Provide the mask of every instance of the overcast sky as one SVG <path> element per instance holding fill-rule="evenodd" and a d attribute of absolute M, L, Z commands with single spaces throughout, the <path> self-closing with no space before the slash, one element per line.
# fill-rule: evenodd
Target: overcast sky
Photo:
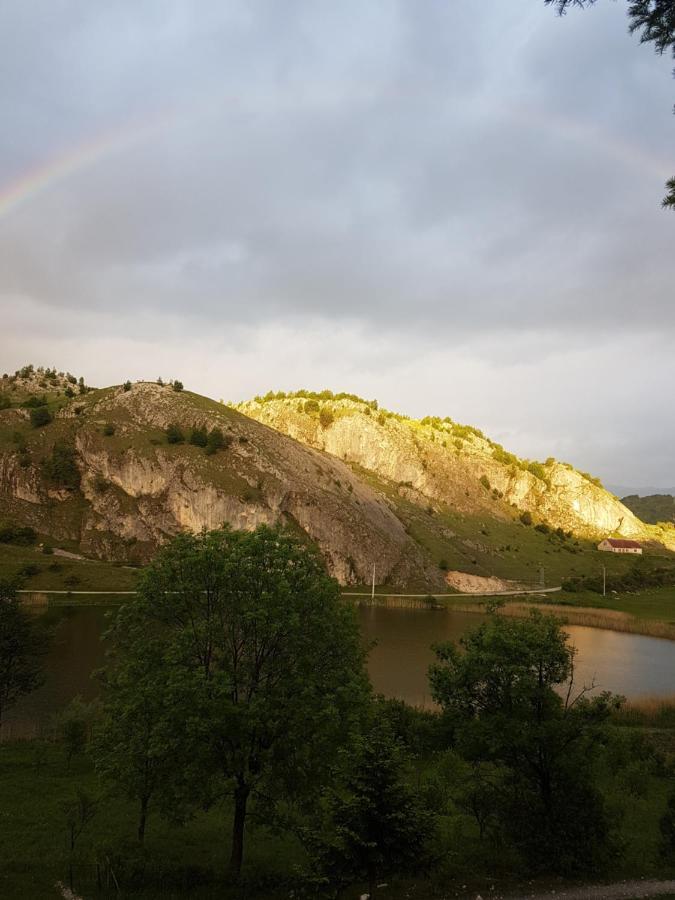
<path fill-rule="evenodd" d="M 564 458 L 614 484 L 670 486 L 675 483 L 673 395 L 675 380 L 675 214 L 659 209 L 666 178 L 675 173 L 672 61 L 627 34 L 626 3 L 604 1 L 560 19 L 542 0 L 339 0 L 199 0 L 122 0 L 110 4 L 64 0 L 6 0 L 0 3 L 0 369 L 13 370 L 27 361 L 73 371 L 97 386 L 137 378 L 180 377 L 187 387 L 220 399 L 240 400 L 269 389 L 324 388 L 353 391 L 410 415 L 436 414 L 479 426 L 510 449 L 530 458 Z"/>

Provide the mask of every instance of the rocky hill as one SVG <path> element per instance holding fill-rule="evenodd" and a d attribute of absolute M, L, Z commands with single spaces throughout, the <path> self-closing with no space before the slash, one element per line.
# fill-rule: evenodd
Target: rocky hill
<path fill-rule="evenodd" d="M 360 479 L 344 463 L 301 444 L 209 399 L 152 382 L 78 393 L 76 399 L 56 395 L 44 406 L 13 406 L 0 411 L 0 521 L 19 522 L 57 540 L 71 542 L 87 555 L 108 559 L 145 561 L 165 539 L 183 529 L 198 530 L 229 523 L 237 529 L 281 521 L 303 533 L 320 548 L 330 571 L 343 582 L 367 582 L 375 559 L 382 579 L 397 583 L 423 582 L 438 585 L 443 580 L 379 493 Z M 215 431 L 221 435 L 215 445 L 199 446 L 188 441 L 194 430 L 201 444 Z M 35 409 L 47 409 L 52 421 L 36 426 L 32 420 Z M 176 442 L 168 443 L 167 428 L 174 425 Z M 25 395 L 20 381 L 14 396 Z"/>
<path fill-rule="evenodd" d="M 597 562 L 592 540 L 607 533 L 641 538 L 658 551 L 675 545 L 673 529 L 646 525 L 590 477 L 552 459 L 543 464 L 520 460 L 471 427 L 437 419 L 416 421 L 377 409 L 377 405 L 347 395 L 283 396 L 260 397 L 235 409 L 182 389 L 182 385 L 141 382 L 94 390 L 72 375 L 28 367 L 0 381 L 0 524 L 34 528 L 41 539 L 92 558 L 135 563 L 145 562 L 166 539 L 184 529 L 214 528 L 226 523 L 238 529 L 281 521 L 318 547 L 330 572 L 345 584 L 369 584 L 375 564 L 377 584 L 432 590 L 482 583 L 480 578 L 537 582 L 544 568 L 552 581 L 591 570 Z"/>
<path fill-rule="evenodd" d="M 314 448 L 319 449 L 416 494 L 460 511 L 479 513 L 507 521 L 524 512 L 540 523 L 591 539 L 609 535 L 659 541 L 675 547 L 675 530 L 650 528 L 594 478 L 552 458 L 542 463 L 520 459 L 473 427 L 434 417 L 415 420 L 377 408 L 377 404 L 353 396 L 303 393 L 289 395 L 271 394 L 237 406 L 240 411 Z"/>

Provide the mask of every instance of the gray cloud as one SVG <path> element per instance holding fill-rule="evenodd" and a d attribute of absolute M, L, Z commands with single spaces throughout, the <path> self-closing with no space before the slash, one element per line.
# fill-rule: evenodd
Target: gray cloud
<path fill-rule="evenodd" d="M 674 375 L 669 349 L 675 330 L 672 217 L 657 206 L 672 158 L 671 65 L 628 36 L 622 6 L 608 3 L 558 19 L 538 0 L 475 4 L 318 2 L 125 2 L 104 6 L 68 0 L 28 0 L 0 8 L 0 111 L 8 138 L 0 149 L 0 169 L 7 187 L 28 172 L 83 147 L 81 164 L 4 213 L 0 198 L 0 295 L 8 324 L 0 340 L 7 368 L 50 351 L 63 368 L 86 362 L 91 381 L 121 380 L 120 365 L 141 375 L 144 360 L 165 368 L 169 347 L 195 366 L 183 379 L 217 395 L 274 387 L 291 387 L 286 343 L 297 353 L 311 340 L 325 347 L 291 368 L 303 382 L 357 390 L 419 414 L 436 408 L 511 438 L 517 450 L 535 456 L 566 448 L 613 481 L 675 481 L 669 455 L 656 450 L 675 434 L 649 398 Z M 609 378 L 632 383 L 608 406 L 603 387 Z M 586 395 L 570 408 L 559 378 Z M 101 333 L 114 345 L 114 361 L 102 359 Z M 86 151 L 112 134 L 107 154 Z M 253 371 L 235 376 L 224 355 Z M 207 346 L 217 355 L 207 368 L 200 361 Z M 601 436 L 588 431 L 602 415 Z"/>

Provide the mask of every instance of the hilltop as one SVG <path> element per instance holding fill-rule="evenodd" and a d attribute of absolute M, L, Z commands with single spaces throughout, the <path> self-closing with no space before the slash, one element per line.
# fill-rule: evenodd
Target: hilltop
<path fill-rule="evenodd" d="M 521 584 L 539 582 L 542 566 L 549 583 L 598 569 L 600 556 L 592 542 L 609 534 L 640 538 L 655 557 L 675 546 L 675 529 L 645 524 L 593 478 L 553 459 L 540 463 L 519 459 L 474 428 L 436 417 L 413 421 L 350 394 L 269 394 L 233 408 L 183 389 L 181 383 L 136 382 L 96 390 L 72 375 L 27 367 L 0 382 L 0 523 L 12 540 L 17 528 L 33 529 L 39 542 L 94 559 L 137 565 L 147 561 L 161 544 L 179 531 L 218 527 L 227 522 L 236 529 L 281 522 L 318 548 L 330 572 L 344 584 L 369 584 L 375 564 L 377 584 L 428 591 L 483 585 L 498 589 L 506 578 Z M 603 556 L 603 561 L 619 573 L 634 561 Z M 43 568 L 35 583 L 44 586 L 49 574 Z M 106 585 L 115 574 L 106 571 Z"/>

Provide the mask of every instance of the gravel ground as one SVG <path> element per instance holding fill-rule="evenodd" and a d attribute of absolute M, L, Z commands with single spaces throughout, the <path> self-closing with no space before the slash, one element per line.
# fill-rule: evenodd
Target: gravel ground
<path fill-rule="evenodd" d="M 592 885 L 559 890 L 553 890 L 543 893 L 522 894 L 507 900 L 515 900 L 568 900 L 635 900 L 643 898 L 661 897 L 667 895 L 675 895 L 675 880 L 662 881 L 652 880 L 634 880 L 604 885 Z M 485 900 L 492 896 L 487 894 Z"/>

